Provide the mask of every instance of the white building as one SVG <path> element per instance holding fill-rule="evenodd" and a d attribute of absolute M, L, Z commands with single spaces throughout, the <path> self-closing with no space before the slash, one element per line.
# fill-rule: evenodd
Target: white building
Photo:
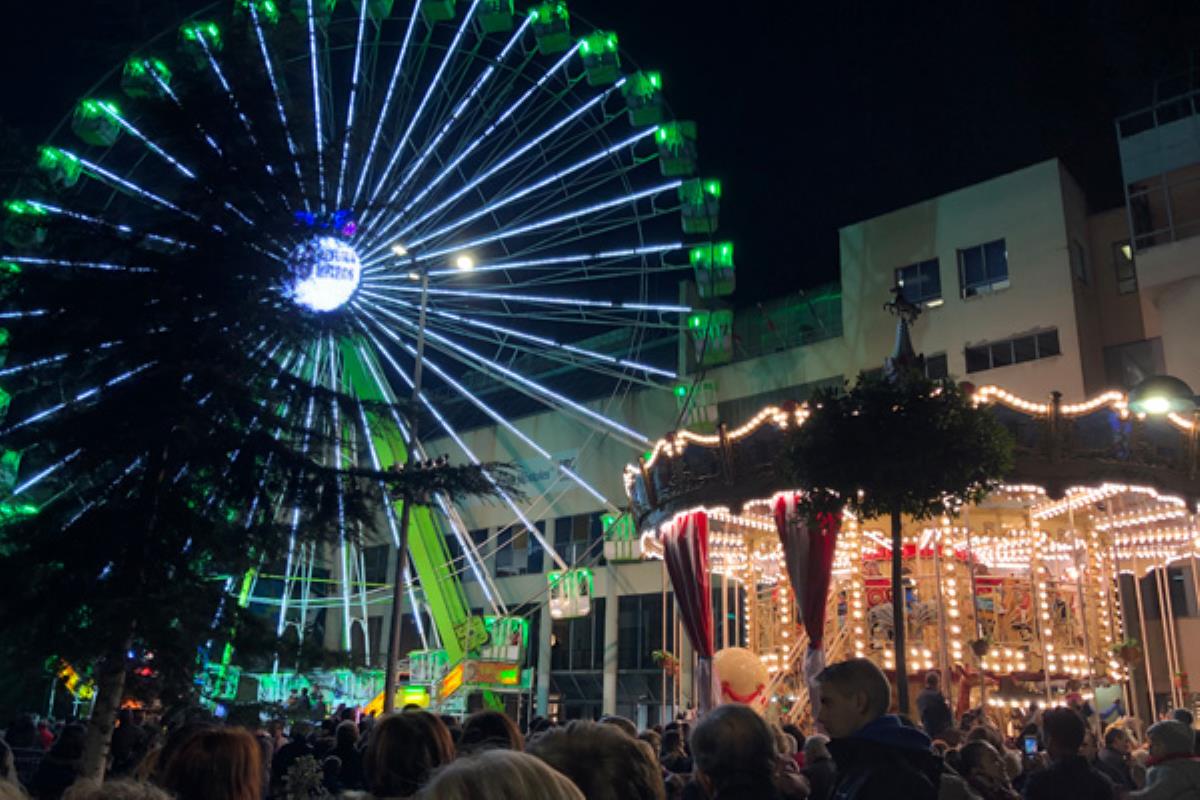
<path fill-rule="evenodd" d="M 1059 161 L 1052 159 L 840 229 L 840 285 L 780 298 L 760 308 L 738 311 L 721 365 L 707 368 L 686 419 L 735 425 L 771 401 L 804 399 L 817 386 L 853 380 L 860 371 L 878 369 L 892 348 L 895 320 L 881 309 L 897 279 L 925 310 L 912 332 L 930 375 L 1001 386 L 1022 397 L 1041 399 L 1058 390 L 1067 402 L 1083 399 L 1110 387 L 1129 387 L 1151 374 L 1170 373 L 1200 388 L 1200 236 L 1200 195 L 1200 95 L 1188 94 L 1184 115 L 1176 98 L 1162 98 L 1156 107 L 1118 122 L 1128 206 L 1089 215 L 1084 193 Z M 545 601 L 547 559 L 535 540 L 514 527 L 504 507 L 480 505 L 463 513 L 507 604 L 532 617 L 534 628 L 528 662 L 537 672 L 536 712 L 572 717 L 616 711 L 644 723 L 656 721 L 663 698 L 662 671 L 650 657 L 673 627 L 662 565 L 656 562 L 596 567 L 595 605 L 589 618 L 552 622 Z M 592 497 L 533 469 L 527 489 L 533 499 L 529 514 L 568 562 L 598 563 L 601 509 Z M 577 424 L 549 412 L 522 417 L 514 423 L 610 497 L 622 497 L 621 469 L 641 454 L 614 439 L 585 441 Z M 654 437 L 673 429 L 680 411 L 672 395 L 640 390 L 605 413 Z M 523 463 L 530 457 L 510 434 L 487 426 L 466 433 L 471 447 L 482 459 Z M 1200 642 L 1195 589 L 1182 570 L 1171 570 L 1182 642 Z M 386 650 L 385 604 L 371 609 L 373 662 Z M 369 562 L 381 581 L 391 575 L 391 547 L 369 548 Z M 1183 657 L 1192 674 L 1200 674 L 1200 646 L 1193 645 Z M 684 371 L 691 371 L 694 347 L 680 345 Z M 430 451 L 456 453 L 451 441 L 434 441 Z M 719 602 L 718 647 L 729 615 Z M 465 583 L 473 605 L 483 606 L 476 584 Z M 327 639 L 338 641 L 331 619 Z M 1165 671 L 1155 685 L 1167 686 Z"/>

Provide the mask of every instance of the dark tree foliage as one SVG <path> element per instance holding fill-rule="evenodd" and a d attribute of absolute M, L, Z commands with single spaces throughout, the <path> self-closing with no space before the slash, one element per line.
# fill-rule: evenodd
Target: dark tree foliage
<path fill-rule="evenodd" d="M 170 185 L 174 210 L 119 192 L 98 191 L 87 179 L 63 198 L 36 173 L 23 179 L 19 195 L 93 210 L 94 215 L 129 227 L 102 227 L 60 216 L 37 217 L 47 242 L 27 253 L 62 263 L 25 266 L 0 281 L 2 311 L 24 313 L 4 321 L 12 336 L 1 385 L 13 398 L 0 427 L 0 447 L 22 453 L 21 479 L 47 472 L 20 499 L 40 505 L 40 513 L 0 526 L 0 623 L 8 662 L 39 670 L 47 657 L 63 657 L 80 667 L 96 664 L 101 693 L 97 717 L 119 700 L 127 650 L 154 652 L 155 689 L 170 699 L 188 691 L 201 654 L 222 646 L 233 630 L 237 648 L 276 647 L 273 634 L 231 600 L 228 581 L 236 588 L 246 570 L 282 562 L 291 542 L 326 542 L 359 536 L 378 522 L 384 493 L 425 505 L 438 492 L 454 501 L 515 491 L 514 473 L 501 464 L 374 471 L 366 441 L 398 442 L 397 423 L 413 409 L 359 398 L 331 378 L 339 361 L 356 354 L 368 329 L 349 305 L 323 315 L 305 311 L 284 294 L 288 271 L 282 254 L 308 234 L 294 227 L 292 212 L 303 204 L 289 172 L 264 166 L 289 164 L 284 137 L 263 114 L 258 137 L 247 138 L 224 93 L 198 76 L 190 77 L 181 107 L 166 98 L 122 102 L 122 110 L 197 176 L 183 181 L 167 163 L 148 157 L 135 173 L 141 186 Z M 248 52 L 233 40 L 226 51 L 228 70 L 239 75 L 242 102 L 273 108 L 263 72 L 243 65 Z"/>
<path fill-rule="evenodd" d="M 891 576 L 893 588 L 902 585 L 902 516 L 919 520 L 955 514 L 963 504 L 981 501 L 1012 467 L 1012 438 L 987 409 L 976 407 L 959 386 L 950 381 L 934 382 L 912 366 L 901 366 L 890 376 L 861 375 L 854 388 L 821 390 L 809 402 L 811 417 L 790 434 L 781 467 L 805 492 L 803 501 L 810 513 L 848 508 L 858 519 L 891 519 Z M 899 710 L 905 714 L 909 712 L 903 601 L 894 589 L 893 602 L 894 646 Z"/>
<path fill-rule="evenodd" d="M 931 381 L 918 372 L 905 370 L 892 379 L 864 374 L 851 389 L 823 389 L 809 401 L 811 416 L 791 433 L 782 464 L 798 485 L 809 490 L 806 500 L 812 512 L 848 508 L 860 519 L 884 518 L 895 511 L 918 520 L 954 514 L 961 504 L 977 502 L 993 489 L 1012 466 L 1012 444 L 1010 436 L 986 408 L 977 408 L 955 383 Z"/>

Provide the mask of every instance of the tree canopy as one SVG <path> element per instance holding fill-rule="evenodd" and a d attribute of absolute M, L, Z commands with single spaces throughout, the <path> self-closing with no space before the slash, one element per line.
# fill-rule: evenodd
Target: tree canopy
<path fill-rule="evenodd" d="M 809 400 L 810 417 L 790 434 L 780 467 L 808 492 L 804 501 L 811 512 L 846 507 L 861 519 L 882 517 L 897 512 L 920 520 L 955 512 L 959 505 L 978 501 L 997 485 L 1012 465 L 1012 443 L 1009 434 L 987 409 L 977 407 L 956 383 L 932 381 L 916 370 L 902 370 L 893 377 L 863 374 L 852 388 L 822 389 Z"/>

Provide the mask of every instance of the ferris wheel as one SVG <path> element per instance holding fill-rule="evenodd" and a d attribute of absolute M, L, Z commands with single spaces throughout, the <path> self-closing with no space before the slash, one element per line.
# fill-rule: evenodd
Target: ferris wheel
<path fill-rule="evenodd" d="M 602 442 L 620 442 L 640 454 L 650 439 L 621 415 L 620 402 L 631 390 L 680 391 L 675 338 L 684 330 L 707 332 L 709 315 L 680 300 L 679 281 L 694 273 L 703 299 L 732 291 L 732 245 L 715 241 L 722 186 L 698 173 L 696 125 L 669 116 L 660 73 L 631 69 L 614 32 L 585 29 L 562 2 L 544 2 L 520 12 L 510 0 L 240 0 L 204 11 L 133 53 L 123 67 L 99 82 L 39 153 L 38 167 L 51 190 L 10 199 L 0 260 L 9 272 L 60 267 L 128 271 L 137 263 L 95 261 L 81 244 L 77 258 L 39 256 L 46 219 L 67 218 L 98 231 L 137 233 L 136 247 L 166 260 L 195 244 L 160 232 L 183 220 L 277 265 L 280 295 L 303 314 L 341 316 L 352 333 L 290 350 L 261 347 L 261 357 L 300 379 L 369 401 L 414 402 L 413 417 L 387 421 L 399 444 L 378 433 L 321 457 L 373 466 L 438 457 L 429 443 L 449 441 L 451 460 L 481 463 L 464 430 L 490 425 L 520 458 L 544 463 L 554 478 L 530 498 L 500 497 L 513 525 L 539 540 L 563 577 L 555 586 L 584 585 L 533 522 L 559 492 L 580 491 L 611 512 L 624 506 L 555 455 L 556 446 L 513 420 L 547 410 L 570 420 L 579 460 Z M 506 614 L 456 507 L 440 499 L 430 513 L 414 511 L 412 559 L 437 640 L 469 614 L 454 572 L 473 572 L 497 615 Z M 361 550 L 347 539 L 333 569 L 337 590 L 318 597 L 308 589 L 316 554 L 294 547 L 277 591 L 252 580 L 242 586 L 242 601 L 269 604 L 282 633 L 321 605 L 341 613 L 347 649 L 356 628 L 364 635 L 368 599 Z M 202 157 L 226 163 L 232 179 L 219 187 L 203 187 Z M 10 504 L 17 504 L 50 475 L 22 473 L 10 486 Z M 385 503 L 387 536 L 398 544 L 398 507 Z M 182 202 L 199 187 L 214 200 L 196 208 Z M 580 611 L 560 596 L 559 613 Z"/>

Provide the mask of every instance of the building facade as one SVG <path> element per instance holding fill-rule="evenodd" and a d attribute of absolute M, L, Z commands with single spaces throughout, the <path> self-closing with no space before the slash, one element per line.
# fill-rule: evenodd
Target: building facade
<path fill-rule="evenodd" d="M 641 390 L 597 403 L 611 417 L 654 438 L 683 425 L 739 424 L 767 403 L 804 399 L 817 387 L 852 381 L 860 372 L 878 369 L 892 349 L 895 321 L 881 309 L 895 284 L 924 309 L 912 336 L 931 376 L 1000 386 L 1021 397 L 1043 400 L 1054 391 L 1075 402 L 1110 388 L 1129 388 L 1149 375 L 1169 373 L 1200 387 L 1200 235 L 1200 95 L 1190 91 L 1183 99 L 1163 97 L 1153 108 L 1117 122 L 1128 204 L 1090 214 L 1086 196 L 1059 160 L 1052 159 L 841 228 L 839 283 L 739 311 L 701 373 L 695 364 L 699 344 L 680 331 L 680 372 L 691 376 L 685 402 L 666 391 Z M 572 620 L 551 620 L 546 600 L 547 570 L 552 566 L 540 544 L 499 505 L 464 506 L 464 519 L 506 606 L 532 620 L 527 664 L 536 674 L 531 709 L 567 718 L 618 712 L 648 725 L 688 704 L 688 649 L 671 608 L 670 588 L 660 562 L 604 564 L 600 516 L 613 511 L 536 460 L 513 436 L 493 426 L 467 431 L 468 444 L 483 459 L 516 463 L 524 475 L 529 518 L 567 562 L 595 567 L 595 593 L 590 616 Z M 566 416 L 540 412 L 512 421 L 609 498 L 623 497 L 622 469 L 642 453 L 628 443 L 597 435 Z M 1168 574 L 1187 669 L 1200 672 L 1200 616 L 1190 570 L 1172 568 Z M 371 644 L 363 658 L 379 666 L 387 649 L 388 591 L 382 587 L 370 613 Z M 715 590 L 718 646 L 736 641 L 737 586 Z M 381 543 L 368 548 L 370 571 L 384 585 L 394 569 L 395 549 Z M 667 681 L 655 650 L 681 651 L 683 680 Z M 478 584 L 467 569 L 460 571 L 472 605 L 485 606 Z M 1150 621 L 1159 613 L 1154 587 L 1142 585 Z M 452 441 L 429 441 L 430 452 L 456 454 Z M 404 644 L 420 647 L 408 616 Z M 341 641 L 332 618 L 324 631 L 329 643 Z M 1151 651 L 1163 637 L 1151 628 L 1145 638 Z"/>

